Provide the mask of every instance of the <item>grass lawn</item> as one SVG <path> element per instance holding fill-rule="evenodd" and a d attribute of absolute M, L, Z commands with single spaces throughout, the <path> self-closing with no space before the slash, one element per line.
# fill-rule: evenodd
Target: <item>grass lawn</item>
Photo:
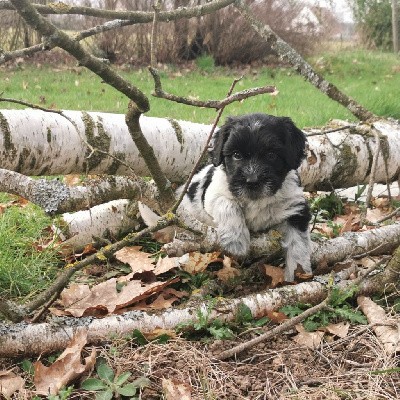
<path fill-rule="evenodd" d="M 265 67 L 257 69 L 247 68 L 240 70 L 213 67 L 211 59 L 203 58 L 197 61 L 195 68 L 181 70 L 172 66 L 166 66 L 160 71 L 165 90 L 179 95 L 203 99 L 220 99 L 224 97 L 234 78 L 244 76 L 235 89 L 240 90 L 258 86 L 275 85 L 280 93 L 276 96 L 262 95 L 226 107 L 225 116 L 253 112 L 260 112 L 289 116 L 301 127 L 324 125 L 330 119 L 354 119 L 352 114 L 320 92 L 290 69 L 281 69 Z M 66 109 L 124 113 L 128 102 L 126 97 L 104 83 L 96 76 L 82 67 L 62 68 L 43 65 L 22 64 L 19 68 L 0 68 L 0 90 L 3 96 L 27 101 L 47 107 Z M 400 110 L 398 98 L 398 89 L 400 85 L 400 59 L 392 54 L 379 52 L 343 50 L 339 52 L 329 53 L 313 57 L 310 61 L 315 68 L 347 94 L 353 97 L 362 105 L 378 115 L 400 118 Z M 150 97 L 151 109 L 147 115 L 188 120 L 195 122 L 211 123 L 215 115 L 215 110 L 195 108 L 170 102 L 152 97 L 153 81 L 146 68 L 121 69 L 120 73 Z M 16 104 L 2 103 L 1 108 L 16 108 Z"/>

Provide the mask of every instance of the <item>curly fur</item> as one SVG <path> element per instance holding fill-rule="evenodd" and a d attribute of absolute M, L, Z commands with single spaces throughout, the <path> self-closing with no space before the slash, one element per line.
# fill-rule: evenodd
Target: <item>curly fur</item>
<path fill-rule="evenodd" d="M 284 249 L 286 262 L 285 281 L 293 281 L 295 269 L 299 263 L 306 273 L 312 273 L 310 262 L 311 245 L 308 227 L 310 212 L 300 184 L 300 180 L 296 170 L 304 157 L 306 139 L 303 133 L 293 123 L 290 118 L 272 116 L 264 114 L 251 114 L 238 117 L 228 118 L 226 122 L 216 134 L 211 155 L 213 164 L 205 167 L 194 176 L 181 205 L 202 222 L 216 227 L 222 249 L 233 256 L 246 257 L 250 248 L 250 232 L 261 232 L 273 227 L 281 232 L 283 236 L 282 244 Z"/>

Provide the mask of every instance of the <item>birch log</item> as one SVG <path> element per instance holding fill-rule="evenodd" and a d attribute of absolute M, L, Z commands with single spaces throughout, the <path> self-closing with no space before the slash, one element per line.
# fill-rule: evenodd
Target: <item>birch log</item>
<path fill-rule="evenodd" d="M 73 120 L 78 129 L 66 118 L 58 114 L 47 113 L 39 110 L 1 110 L 0 115 L 0 167 L 27 175 L 83 174 L 87 173 L 96 174 L 122 175 L 133 174 L 129 168 L 112 158 L 100 153 L 92 153 L 85 142 L 111 154 L 131 167 L 138 176 L 148 176 L 148 171 L 129 134 L 123 115 L 92 112 L 64 111 L 69 119 Z M 329 126 L 319 130 L 320 136 L 316 130 L 305 130 L 306 134 L 311 132 L 307 157 L 300 168 L 301 179 L 306 190 L 328 190 L 353 186 L 364 183 L 368 183 L 376 141 L 371 129 L 376 129 L 381 137 L 382 152 L 378 162 L 378 168 L 375 182 L 387 183 L 384 165 L 384 157 L 388 166 L 388 179 L 393 182 L 398 176 L 400 169 L 400 125 L 398 121 L 390 120 L 378 120 L 373 125 L 363 124 L 351 124 L 341 121 L 332 122 Z M 211 126 L 182 121 L 170 120 L 166 118 L 153 118 L 142 116 L 140 122 L 144 134 L 153 148 L 162 168 L 169 179 L 174 182 L 182 182 L 189 173 L 201 153 Z M 336 130 L 335 132 L 323 134 L 325 130 Z"/>

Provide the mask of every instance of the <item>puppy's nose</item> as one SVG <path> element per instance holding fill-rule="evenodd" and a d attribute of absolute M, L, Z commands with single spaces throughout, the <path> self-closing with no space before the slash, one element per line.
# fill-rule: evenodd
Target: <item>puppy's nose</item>
<path fill-rule="evenodd" d="M 258 181 L 258 177 L 257 174 L 253 173 L 246 175 L 246 183 L 256 183 Z"/>

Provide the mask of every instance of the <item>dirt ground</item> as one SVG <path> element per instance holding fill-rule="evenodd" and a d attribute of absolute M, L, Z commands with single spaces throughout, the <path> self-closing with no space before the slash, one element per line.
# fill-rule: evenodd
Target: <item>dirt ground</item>
<path fill-rule="evenodd" d="M 117 375 L 130 370 L 133 380 L 144 376 L 150 379 L 152 385 L 140 393 L 138 399 L 145 400 L 267 400 L 278 399 L 315 400 L 360 399 L 371 400 L 380 399 L 391 400 L 400 399 L 400 355 L 386 355 L 381 343 L 377 339 L 370 326 L 366 325 L 351 326 L 346 338 L 325 338 L 315 350 L 297 344 L 292 339 L 297 332 L 292 330 L 273 340 L 258 345 L 240 354 L 236 358 L 223 361 L 217 359 L 218 353 L 250 339 L 260 333 L 252 329 L 231 341 L 211 340 L 207 343 L 190 341 L 179 338 L 171 340 L 165 344 L 151 342 L 143 347 L 125 339 L 115 340 L 104 346 L 97 348 L 97 358 L 104 357 Z M 170 397 L 164 395 L 163 384 L 164 379 L 170 380 L 177 386 L 184 386 L 191 397 L 178 396 Z M 8 370 L 12 368 L 15 373 L 24 375 L 19 367 L 21 360 L 0 360 L 0 370 Z M 68 399 L 94 399 L 95 395 L 76 388 Z M 12 399 L 32 399 L 32 394 L 13 395 Z M 79 389 L 80 383 L 75 381 L 75 387 Z M 52 400 L 59 400 L 65 398 L 55 397 Z M 28 389 L 29 379 L 26 374 Z"/>
<path fill-rule="evenodd" d="M 252 337 L 252 332 L 234 341 L 215 341 L 205 344 L 178 339 L 163 345 L 151 343 L 143 347 L 137 347 L 127 343 L 113 344 L 114 350 L 111 358 L 109 349 L 103 348 L 100 352 L 117 371 L 129 370 L 137 377 L 145 375 L 152 381 L 152 387 L 143 391 L 140 398 L 144 400 L 153 400 L 162 399 L 162 379 L 170 379 L 177 383 L 184 383 L 191 388 L 192 400 L 277 399 L 325 399 L 329 400 L 344 399 L 400 399 L 400 374 L 398 370 L 400 363 L 400 356 L 387 356 L 369 326 L 356 326 L 351 328 L 347 336 L 329 343 L 325 341 L 317 348 L 312 350 L 298 345 L 291 338 L 295 332 L 290 332 L 268 343 L 262 343 L 231 360 L 219 361 L 214 357 L 217 353 Z"/>

